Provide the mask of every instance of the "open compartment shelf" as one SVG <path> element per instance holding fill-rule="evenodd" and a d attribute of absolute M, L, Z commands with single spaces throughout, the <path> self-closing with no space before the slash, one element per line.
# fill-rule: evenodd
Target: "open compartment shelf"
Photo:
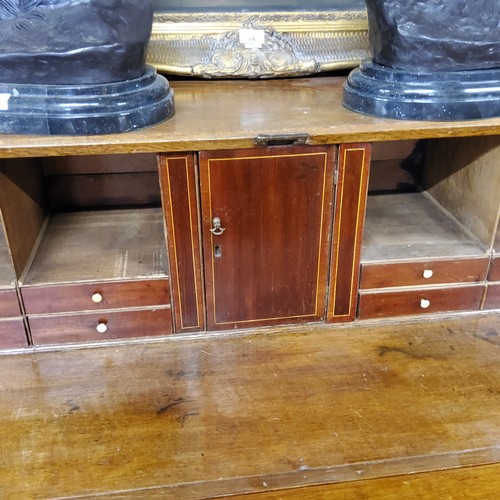
<path fill-rule="evenodd" d="M 25 286 L 45 284 L 70 283 L 81 281 L 96 281 L 165 278 L 168 274 L 162 210 L 158 208 L 110 209 L 89 211 L 56 213 L 50 217 L 33 260 L 21 282 Z"/>
<path fill-rule="evenodd" d="M 369 196 L 367 204 L 366 221 L 361 258 L 363 263 L 376 262 L 445 258 L 484 256 L 486 250 L 479 240 L 431 197 L 428 192 L 416 192 L 412 193 L 395 193 Z"/>

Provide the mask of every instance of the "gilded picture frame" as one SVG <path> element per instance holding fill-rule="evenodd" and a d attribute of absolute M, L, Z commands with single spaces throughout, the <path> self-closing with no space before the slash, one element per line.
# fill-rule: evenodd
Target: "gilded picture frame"
<path fill-rule="evenodd" d="M 300 76 L 355 67 L 362 60 L 369 57 L 368 24 L 366 10 L 360 7 L 360 0 L 352 0 L 353 8 L 349 8 L 349 0 L 330 0 L 333 5 L 337 2 L 348 8 L 314 11 L 222 11 L 214 12 L 205 10 L 182 12 L 155 11 L 152 34 L 148 54 L 148 62 L 164 73 L 205 78 L 270 78 Z"/>

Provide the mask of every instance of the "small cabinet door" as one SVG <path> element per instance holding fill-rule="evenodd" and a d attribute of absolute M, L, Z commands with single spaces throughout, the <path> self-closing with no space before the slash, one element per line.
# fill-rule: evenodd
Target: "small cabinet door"
<path fill-rule="evenodd" d="M 227 329 L 279 323 L 322 320 L 325 315 L 329 249 L 332 218 L 334 157 L 335 147 L 289 147 L 200 153 L 200 177 L 207 316 L 208 329 Z"/>

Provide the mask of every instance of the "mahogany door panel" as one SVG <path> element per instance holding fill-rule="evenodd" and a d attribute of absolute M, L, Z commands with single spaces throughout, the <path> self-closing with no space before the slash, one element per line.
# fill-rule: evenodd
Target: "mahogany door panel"
<path fill-rule="evenodd" d="M 327 318 L 331 322 L 343 322 L 354 321 L 356 314 L 359 279 L 361 247 L 367 196 L 371 149 L 370 144 L 343 144 L 339 148 L 338 170 L 333 231 L 334 239 L 332 250 L 330 278 L 330 289 Z"/>
<path fill-rule="evenodd" d="M 297 321 L 315 321 L 324 318 L 333 194 L 334 147 L 281 147 L 276 148 L 222 152 L 204 152 L 200 154 L 200 176 L 202 200 L 202 230 L 203 234 L 207 311 L 207 322 L 209 329 L 223 329 Z"/>
<path fill-rule="evenodd" d="M 176 332 L 185 332 L 200 331 L 205 329 L 205 316 L 203 294 L 203 281 L 201 265 L 201 246 L 199 236 L 199 218 L 197 198 L 197 186 L 194 154 L 182 154 L 178 155 L 159 155 L 159 172 L 165 216 L 172 288 L 172 294 L 174 313 L 174 327 Z"/>
<path fill-rule="evenodd" d="M 406 286 L 421 286 L 441 284 L 485 281 L 487 273 L 489 258 L 485 256 L 480 258 L 468 259 L 424 261 L 385 263 L 363 263 L 361 269 L 361 278 L 360 289 L 366 289 Z"/>
<path fill-rule="evenodd" d="M 31 334 L 34 345 L 52 344 L 70 342 L 104 341 L 108 340 L 140 337 L 159 336 L 172 333 L 172 326 L 171 309 L 167 307 L 161 307 L 154 309 L 143 309 L 116 311 L 106 311 L 78 314 L 48 315 L 36 315 L 28 317 Z"/>
<path fill-rule="evenodd" d="M 16 317 L 20 315 L 20 309 L 16 291 L 14 288 L 9 290 L 0 290 L 0 318 Z"/>
<path fill-rule="evenodd" d="M 488 284 L 486 294 L 484 309 L 500 309 L 500 282 L 495 282 L 497 283 Z"/>
<path fill-rule="evenodd" d="M 400 290 L 369 292 L 361 292 L 359 299 L 359 319 L 386 318 L 394 316 L 425 314 L 450 311 L 474 311 L 479 309 L 484 288 L 483 284 L 444 288 L 420 288 Z"/>
<path fill-rule="evenodd" d="M 28 286 L 20 288 L 25 308 L 27 314 L 40 314 L 102 310 L 107 309 L 127 308 L 132 307 L 165 306 L 170 304 L 168 279 L 148 280 L 135 281 L 105 282 L 70 284 L 66 285 Z"/>
<path fill-rule="evenodd" d="M 14 319 L 0 319 L 0 349 L 17 348 L 27 347 L 28 344 L 24 324 L 22 318 L 18 318 Z"/>

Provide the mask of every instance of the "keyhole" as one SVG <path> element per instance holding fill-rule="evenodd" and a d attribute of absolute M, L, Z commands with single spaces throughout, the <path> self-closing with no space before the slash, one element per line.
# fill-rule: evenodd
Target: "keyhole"
<path fill-rule="evenodd" d="M 214 253 L 215 257 L 220 258 L 222 255 L 222 249 L 220 245 L 215 245 L 214 249 Z"/>

